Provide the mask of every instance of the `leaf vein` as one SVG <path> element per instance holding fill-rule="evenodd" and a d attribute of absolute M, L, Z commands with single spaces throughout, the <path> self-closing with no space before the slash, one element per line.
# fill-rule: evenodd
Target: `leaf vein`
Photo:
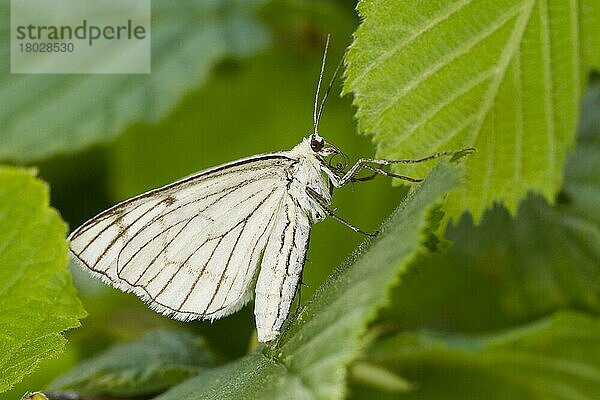
<path fill-rule="evenodd" d="M 546 135 L 548 143 L 548 163 L 547 174 L 549 187 L 551 187 L 552 179 L 555 175 L 556 139 L 555 120 L 553 102 L 554 104 L 551 59 L 552 56 L 548 9 L 548 5 L 547 0 L 540 0 L 539 14 L 541 26 L 541 35 L 544 78 L 544 92 L 545 120 L 547 131 Z"/>
<path fill-rule="evenodd" d="M 429 122 L 441 111 L 446 107 L 455 101 L 492 77 L 495 71 L 493 67 L 477 75 L 466 83 L 466 84 L 451 92 L 441 101 L 434 106 L 429 108 L 427 113 L 423 114 L 423 117 L 402 135 L 398 135 L 396 140 L 392 144 L 397 147 L 414 135 L 417 130 Z"/>
<path fill-rule="evenodd" d="M 504 78 L 510 62 L 514 54 L 520 46 L 520 43 L 527 25 L 530 20 L 533 8 L 536 0 L 529 0 L 528 7 L 524 6 L 523 9 L 524 11 L 514 28 L 511 36 L 505 48 L 500 57 L 498 64 L 498 72 L 483 100 L 482 105 L 480 109 L 479 116 L 468 143 L 474 143 L 481 131 L 486 116 L 495 103 L 496 98 L 500 85 Z"/>
<path fill-rule="evenodd" d="M 382 53 L 363 70 L 354 80 L 354 82 L 359 82 L 363 79 L 375 68 L 379 66 L 388 59 L 397 53 L 420 36 L 426 33 L 461 10 L 474 0 L 463 0 L 453 4 L 449 7 L 441 14 L 427 23 L 413 31 L 410 35 L 403 40 L 400 41 L 390 49 Z"/>
<path fill-rule="evenodd" d="M 516 15 L 521 11 L 521 7 L 513 7 L 501 15 L 496 22 L 474 36 L 468 41 L 453 51 L 448 53 L 437 62 L 418 75 L 410 82 L 402 87 L 387 103 L 382 109 L 378 111 L 379 116 L 374 125 L 374 131 L 378 129 L 385 116 L 387 111 L 398 103 L 404 97 L 453 61 L 465 54 L 474 47 L 482 42 L 500 29 L 505 25 Z"/>

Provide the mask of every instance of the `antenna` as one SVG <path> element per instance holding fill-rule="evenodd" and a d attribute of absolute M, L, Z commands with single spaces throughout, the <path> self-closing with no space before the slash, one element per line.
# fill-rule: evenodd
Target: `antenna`
<path fill-rule="evenodd" d="M 325 103 L 332 88 L 340 68 L 342 66 L 344 57 L 342 57 L 336 68 L 330 81 L 327 89 L 320 105 L 318 114 L 317 115 L 315 126 L 315 132 L 317 127 L 321 117 Z"/>
<path fill-rule="evenodd" d="M 319 94 L 325 67 L 330 38 L 330 34 L 328 34 L 326 40 L 322 61 L 320 73 L 317 86 L 315 97 L 313 116 L 314 130 L 313 135 L 317 135 L 318 121 L 318 117 L 320 116 L 320 112 L 318 112 L 319 106 L 318 108 L 319 102 Z M 321 108 L 322 110 L 322 105 Z"/>

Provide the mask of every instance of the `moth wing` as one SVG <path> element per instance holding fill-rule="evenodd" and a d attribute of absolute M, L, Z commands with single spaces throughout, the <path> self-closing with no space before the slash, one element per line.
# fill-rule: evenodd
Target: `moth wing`
<path fill-rule="evenodd" d="M 72 232 L 69 237 L 71 253 L 89 272 L 122 291 L 131 291 L 148 302 L 153 309 L 178 319 L 216 319 L 234 312 L 243 306 L 252 296 L 251 289 L 260 255 L 265 246 L 281 203 L 287 197 L 286 184 L 286 170 L 294 161 L 280 152 L 245 159 L 201 172 L 164 187 L 143 194 L 118 204 L 93 218 Z"/>
<path fill-rule="evenodd" d="M 275 339 L 279 334 L 282 326 L 287 318 L 301 278 L 309 242 L 310 222 L 306 212 L 288 195 L 279 209 L 275 224 L 270 234 L 262 259 L 260 271 L 256 285 L 255 310 L 255 316 L 258 338 L 259 342 L 269 342 Z"/>

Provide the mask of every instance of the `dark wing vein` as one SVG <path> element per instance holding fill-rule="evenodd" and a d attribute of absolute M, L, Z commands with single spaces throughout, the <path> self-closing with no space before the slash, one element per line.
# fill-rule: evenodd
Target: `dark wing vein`
<path fill-rule="evenodd" d="M 132 285 L 133 286 L 138 287 L 138 284 L 141 279 L 152 266 L 160 256 L 162 252 L 158 252 L 154 257 L 150 263 L 143 271 L 140 275 Z M 165 248 L 169 246 L 193 220 L 195 216 L 188 219 L 184 225 L 172 239 L 166 244 Z M 160 270 L 148 281 L 147 285 L 150 285 L 152 282 L 160 272 Z M 117 275 L 118 273 L 118 267 L 117 269 Z"/>
<path fill-rule="evenodd" d="M 254 256 L 259 244 L 263 238 L 268 232 L 271 224 L 276 213 L 272 213 L 264 229 L 258 238 L 255 242 L 250 252 L 249 263 L 253 260 Z M 236 276 L 229 287 L 222 303 L 220 307 L 210 313 L 206 313 L 206 309 L 204 315 L 208 316 L 214 314 L 223 310 L 227 307 L 227 299 L 231 290 L 237 281 L 238 276 Z M 241 292 L 239 296 L 235 300 L 229 303 L 236 303 L 243 297 L 245 293 Z M 248 278 L 248 274 L 250 270 L 250 265 L 243 276 L 243 282 Z"/>
<path fill-rule="evenodd" d="M 271 196 L 276 189 L 272 189 L 270 193 L 243 219 L 244 223 L 244 226 L 240 232 L 233 246 L 226 263 L 221 274 L 215 290 L 214 290 L 211 298 L 204 310 L 203 313 L 204 314 L 212 304 L 217 295 L 221 288 L 222 282 L 232 257 L 235 251 L 240 238 L 243 234 L 247 221 L 253 216 L 256 211 L 260 209 L 263 205 Z"/>
<path fill-rule="evenodd" d="M 296 234 L 298 224 L 297 220 L 293 227 L 291 238 L 291 244 L 287 252 L 285 268 L 286 268 L 285 276 L 282 280 L 279 292 L 279 298 L 282 299 L 283 297 L 283 289 L 285 285 L 286 280 L 289 275 L 290 260 L 295 246 Z M 288 216 L 288 222 L 284 231 L 284 235 L 291 221 L 288 214 L 289 206 L 286 206 L 286 216 Z M 279 320 L 281 313 L 281 307 L 278 307 L 277 317 L 275 323 Z M 293 218 L 297 219 L 296 213 Z M 282 243 L 282 249 L 283 247 L 283 241 Z"/>
<path fill-rule="evenodd" d="M 170 276 L 168 280 L 159 291 L 154 298 L 156 302 L 156 300 L 173 281 L 178 274 L 181 270 L 194 255 L 206 244 L 218 238 L 218 242 L 211 252 L 211 253 L 204 264 L 199 274 L 203 274 L 204 270 L 212 258 L 217 248 L 218 248 L 226 234 L 215 237 L 208 238 L 189 255 L 179 266 L 174 274 Z M 166 307 L 166 306 L 160 303 L 160 304 Z"/>
<path fill-rule="evenodd" d="M 128 263 L 135 258 L 135 256 L 156 238 L 179 223 L 187 220 L 178 221 L 178 222 L 167 227 L 163 230 L 140 246 L 134 254 L 128 259 L 119 271 L 119 261 L 123 252 L 135 238 L 159 220 L 174 212 L 179 210 L 184 207 L 206 199 L 217 193 L 212 193 L 212 194 L 201 197 L 188 202 L 169 210 L 168 212 L 160 214 L 155 217 L 134 233 L 124 244 L 117 257 L 117 267 L 116 265 L 117 275 L 124 270 Z M 197 213 L 194 217 L 199 216 L 207 209 L 215 204 L 219 201 L 251 182 L 250 180 L 247 180 L 231 188 L 219 197 L 201 209 L 196 211 Z M 165 250 L 166 246 L 156 255 L 159 256 L 161 252 Z M 187 222 L 191 222 L 194 218 L 190 218 Z M 176 234 L 178 235 L 184 230 L 182 229 Z"/>
<path fill-rule="evenodd" d="M 109 245 L 105 247 L 103 251 L 97 258 L 94 263 L 94 267 L 101 261 L 108 252 L 121 237 L 125 235 L 131 226 L 132 226 L 144 216 L 150 212 L 154 208 L 150 207 L 145 211 L 132 222 L 125 228 L 119 230 L 118 234 L 114 236 Z M 81 252 L 78 254 L 80 255 L 83 253 Z"/>
<path fill-rule="evenodd" d="M 160 214 L 148 221 L 129 238 L 123 245 L 117 257 L 117 275 L 119 272 L 119 261 L 123 252 L 135 238 L 147 229 L 153 226 L 157 221 L 166 219 L 165 217 L 190 205 L 201 201 L 220 193 L 216 192 L 192 200 L 172 208 L 168 211 Z M 236 185 L 231 187 L 225 192 L 201 209 L 196 211 L 198 215 L 214 205 L 218 202 L 239 189 L 247 185 L 252 180 L 246 180 Z M 158 236 L 167 231 L 180 222 L 171 225 L 143 244 L 125 263 L 126 265 L 142 250 Z M 128 226 L 127 230 L 136 222 L 140 219 L 139 218 Z M 109 246 L 113 245 L 114 239 Z M 124 265 L 121 270 L 125 269 Z M 95 262 L 98 263 L 99 259 Z"/>
<path fill-rule="evenodd" d="M 274 187 L 264 199 L 251 210 L 247 216 L 229 229 L 218 236 L 208 238 L 199 245 L 178 267 L 174 274 L 170 276 L 168 281 L 163 285 L 157 294 L 151 295 L 146 288 L 160 273 L 160 270 L 146 285 L 135 285 L 140 288 L 157 304 L 174 312 L 180 312 L 183 306 L 190 296 L 202 276 L 212 257 L 219 247 L 226 236 L 242 224 L 244 225 L 237 237 L 235 244 L 231 251 L 230 256 L 235 252 L 235 248 L 243 232 L 249 218 L 269 199 L 276 189 Z M 196 253 L 201 250 L 203 246 L 212 241 L 218 239 L 218 242 L 204 262 L 191 289 L 187 293 L 184 300 L 178 308 L 171 307 L 158 300 L 159 297 L 174 280 L 181 270 Z M 200 312 L 184 311 L 188 314 L 199 315 L 208 315 L 204 312 Z M 256 196 L 259 192 L 239 202 L 237 205 L 249 200 L 251 197 Z M 212 302 L 216 296 L 217 289 L 213 294 Z M 228 261 L 223 272 L 225 272 Z"/>

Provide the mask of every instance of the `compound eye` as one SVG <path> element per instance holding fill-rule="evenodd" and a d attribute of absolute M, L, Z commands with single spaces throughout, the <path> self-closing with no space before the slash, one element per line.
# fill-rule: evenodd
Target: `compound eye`
<path fill-rule="evenodd" d="M 324 143 L 323 139 L 319 140 L 315 138 L 311 138 L 311 142 L 310 144 L 311 148 L 314 152 L 318 152 L 321 151 L 324 145 Z"/>

